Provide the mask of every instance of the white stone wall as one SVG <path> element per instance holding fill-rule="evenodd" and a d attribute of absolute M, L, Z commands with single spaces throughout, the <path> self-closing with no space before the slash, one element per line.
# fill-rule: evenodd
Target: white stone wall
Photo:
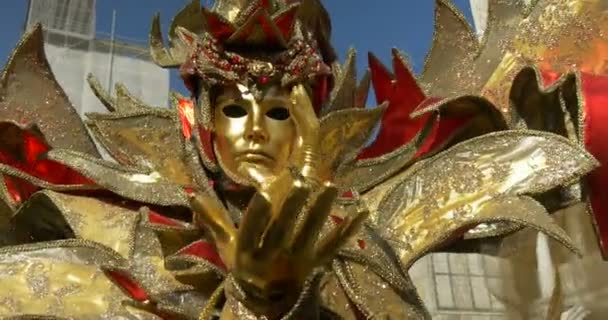
<path fill-rule="evenodd" d="M 87 75 L 91 73 L 96 76 L 103 85 L 113 87 L 115 83 L 122 83 L 137 97 L 148 104 L 161 107 L 167 107 L 169 94 L 169 74 L 167 70 L 158 67 L 151 61 L 129 56 L 115 55 L 110 66 L 109 54 L 105 52 L 74 50 L 64 47 L 47 44 L 45 48 L 49 62 L 58 81 L 64 89 L 81 116 L 89 112 L 105 112 L 105 108 L 94 95 L 86 82 Z M 109 79 L 110 67 L 112 68 L 112 77 L 110 86 Z"/>

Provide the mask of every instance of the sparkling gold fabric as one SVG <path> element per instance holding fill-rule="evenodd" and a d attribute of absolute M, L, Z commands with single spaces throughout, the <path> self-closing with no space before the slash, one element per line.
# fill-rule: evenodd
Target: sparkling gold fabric
<path fill-rule="evenodd" d="M 522 6 L 492 0 L 490 16 L 501 21 L 490 28 L 483 46 L 478 43 L 461 16 L 447 2 L 438 1 L 435 42 L 421 80 L 429 93 L 445 96 L 467 95 L 431 105 L 411 116 L 433 113 L 425 128 L 409 143 L 379 158 L 358 162 L 354 160 L 388 105 L 372 109 L 360 109 L 366 85 L 357 86 L 353 52 L 344 65 L 332 65 L 335 84 L 317 126 L 313 125 L 309 136 L 325 140 L 315 142 L 322 161 L 310 161 L 310 153 L 301 157 L 313 174 L 326 169 L 339 190 L 353 193 L 332 203 L 331 216 L 319 230 L 311 230 L 322 239 L 336 230 L 352 231 L 346 241 L 327 262 L 313 269 L 282 319 L 386 319 L 426 319 L 431 318 L 410 280 L 408 269 L 417 259 L 457 240 L 504 236 L 526 227 L 544 232 L 575 253 L 582 251 L 549 215 L 549 211 L 585 200 L 575 191 L 580 178 L 599 165 L 578 143 L 578 100 L 566 104 L 549 88 L 541 88 L 537 71 L 527 68 L 516 77 L 522 52 L 535 52 L 532 39 L 521 36 L 513 41 L 519 52 L 500 42 L 527 24 L 527 33 L 561 35 L 565 26 L 548 23 L 541 11 L 558 8 L 557 2 L 541 1 L 528 22 L 520 22 Z M 208 184 L 218 174 L 208 174 L 212 167 L 198 145 L 200 137 L 185 140 L 177 113 L 147 107 L 119 85 L 116 97 L 111 97 L 91 78 L 92 89 L 112 113 L 90 115 L 89 128 L 119 163 L 101 160 L 89 149 L 89 136 L 61 136 L 65 127 L 40 125 L 54 147 L 44 158 L 70 168 L 93 182 L 89 185 L 66 185 L 50 183 L 13 166 L 0 165 L 2 175 L 21 179 L 39 189 L 20 207 L 9 201 L 7 184 L 0 184 L 10 213 L 0 217 L 7 244 L 0 249 L 0 316 L 49 316 L 80 319 L 210 319 L 221 313 L 222 319 L 268 319 L 250 309 L 251 301 L 261 301 L 239 283 L 225 258 L 228 250 L 207 242 L 216 238 L 192 216 L 189 191 L 202 191 L 208 204 L 224 205 L 221 186 L 214 189 Z M 171 28 L 170 50 L 163 47 L 158 17 L 154 21 L 151 39 L 153 57 L 164 67 L 175 66 L 185 57 L 174 30 L 179 26 L 201 33 L 203 27 L 195 15 L 200 5 L 195 0 L 177 16 Z M 472 116 L 476 121 L 447 140 L 437 152 L 422 159 L 413 157 L 436 121 L 454 114 Z M 31 42 L 42 36 L 39 28 L 25 39 L 9 66 L 10 73 L 24 55 L 43 52 Z M 326 38 L 327 26 L 309 16 L 319 8 L 317 1 L 308 1 L 301 23 L 316 23 L 317 37 Z M 591 13 L 599 3 L 571 0 L 558 14 Z M 246 1 L 220 1 L 214 9 L 230 20 Z M 370 216 L 356 232 L 339 225 L 351 223 L 361 207 L 369 210 Z M 56 83 L 48 73 L 38 89 L 62 101 Z M 36 109 L 38 113 L 71 119 L 60 102 L 53 110 Z M 503 116 L 497 109 L 508 95 L 514 105 L 509 118 Z M 544 121 L 541 110 L 551 112 L 559 121 Z M 203 92 L 201 104 L 211 109 L 211 100 Z M 543 33 L 529 25 L 536 18 L 544 29 Z M 295 217 L 289 227 L 299 227 L 304 217 Z M 556 195 L 555 191 L 570 190 L 569 196 Z M 249 265 L 264 266 L 261 258 Z M 242 221 L 228 220 L 231 228 Z M 280 195 L 285 190 L 268 189 Z M 485 98 L 475 97 L 483 90 Z"/>

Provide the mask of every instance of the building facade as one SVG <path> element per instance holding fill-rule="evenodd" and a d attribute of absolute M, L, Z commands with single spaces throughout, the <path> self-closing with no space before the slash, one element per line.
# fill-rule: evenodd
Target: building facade
<path fill-rule="evenodd" d="M 26 28 L 31 28 L 38 23 L 42 23 L 45 33 L 45 49 L 48 60 L 55 75 L 81 116 L 89 112 L 105 112 L 105 108 L 94 95 L 86 81 L 89 74 L 96 76 L 102 85 L 111 91 L 116 83 L 123 83 L 133 95 L 150 105 L 162 107 L 168 106 L 169 88 L 169 72 L 159 67 L 152 61 L 145 41 L 121 40 L 120 36 L 102 37 L 95 32 L 95 0 L 29 0 Z"/>

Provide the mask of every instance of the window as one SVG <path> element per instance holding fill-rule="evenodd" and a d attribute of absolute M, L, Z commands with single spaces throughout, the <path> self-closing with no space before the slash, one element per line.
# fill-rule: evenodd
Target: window
<path fill-rule="evenodd" d="M 438 311 L 468 312 L 486 314 L 499 314 L 504 312 L 505 308 L 488 290 L 488 285 L 501 280 L 497 258 L 473 254 L 437 253 L 432 255 L 432 261 L 431 265 L 434 283 L 435 294 Z"/>

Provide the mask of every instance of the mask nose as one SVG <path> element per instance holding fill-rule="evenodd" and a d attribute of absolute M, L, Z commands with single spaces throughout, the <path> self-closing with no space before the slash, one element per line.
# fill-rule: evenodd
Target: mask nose
<path fill-rule="evenodd" d="M 251 129 L 246 132 L 246 139 L 252 142 L 257 143 L 263 143 L 267 141 L 268 141 L 268 135 L 266 131 L 261 126 L 257 125 L 253 125 Z"/>
<path fill-rule="evenodd" d="M 264 122 L 265 121 L 265 117 L 261 109 L 258 105 L 254 105 L 250 114 L 250 117 L 246 127 L 245 138 L 249 141 L 256 143 L 264 143 L 268 141 L 269 135 Z"/>

